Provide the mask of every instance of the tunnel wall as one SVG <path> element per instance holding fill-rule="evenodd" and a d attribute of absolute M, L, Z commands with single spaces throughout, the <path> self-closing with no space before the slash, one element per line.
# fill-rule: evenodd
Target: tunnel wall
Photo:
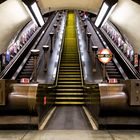
<path fill-rule="evenodd" d="M 30 18 L 28 14 L 23 6 L 21 2 L 21 0 L 8 0 L 6 1 L 1 4 L 0 5 L 0 53 L 6 52 L 5 51 L 7 48 L 10 42 L 16 33 L 30 20 Z"/>
<path fill-rule="evenodd" d="M 51 11 L 63 9 L 75 9 L 84 10 L 92 12 L 97 13 L 101 5 L 103 0 L 39 0 L 38 2 L 41 8 L 42 12 L 48 12 L 49 10 Z"/>
<path fill-rule="evenodd" d="M 140 27 L 139 29 L 140 23 L 140 6 L 139 4 L 134 2 L 131 0 L 119 0 L 119 2 L 117 6 L 114 11 L 110 17 L 110 19 L 118 28 L 125 36 L 127 38 L 134 48 L 135 53 L 140 53 L 140 46 L 139 48 L 140 40 Z"/>

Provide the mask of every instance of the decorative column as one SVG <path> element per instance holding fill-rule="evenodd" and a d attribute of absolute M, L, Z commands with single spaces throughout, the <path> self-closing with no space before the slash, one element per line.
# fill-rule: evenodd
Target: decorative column
<path fill-rule="evenodd" d="M 88 38 L 87 42 L 88 48 L 88 52 L 90 52 L 90 43 L 91 33 L 87 33 L 87 40 Z"/>
<path fill-rule="evenodd" d="M 45 45 L 43 46 L 44 54 L 44 70 L 46 73 L 47 69 L 47 53 L 49 49 L 49 46 Z"/>
<path fill-rule="evenodd" d="M 59 13 L 58 17 L 59 15 L 59 18 L 61 18 L 61 14 Z"/>
<path fill-rule="evenodd" d="M 51 33 L 49 34 L 51 39 L 51 49 L 50 51 L 52 54 L 53 50 L 53 39 L 54 33 L 53 32 L 49 32 Z"/>
<path fill-rule="evenodd" d="M 40 50 L 34 49 L 32 51 L 31 49 L 31 54 L 33 57 L 33 64 L 34 62 L 33 67 L 34 65 L 33 74 L 33 80 L 36 84 L 37 82 L 37 60 L 40 53 Z"/>
<path fill-rule="evenodd" d="M 93 72 L 96 72 L 96 55 L 98 50 L 98 46 L 92 46 L 93 56 Z"/>

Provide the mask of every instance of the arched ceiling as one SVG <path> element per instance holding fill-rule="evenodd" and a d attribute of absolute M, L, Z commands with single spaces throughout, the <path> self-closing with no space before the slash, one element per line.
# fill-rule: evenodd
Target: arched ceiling
<path fill-rule="evenodd" d="M 42 12 L 43 13 L 45 13 L 49 11 L 54 11 L 64 9 L 73 9 L 84 10 L 89 11 L 95 13 L 97 13 L 103 1 L 104 0 L 37 0 L 39 5 Z"/>

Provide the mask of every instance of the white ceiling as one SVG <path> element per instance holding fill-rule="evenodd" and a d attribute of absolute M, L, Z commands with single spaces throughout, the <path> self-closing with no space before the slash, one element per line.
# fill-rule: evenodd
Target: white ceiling
<path fill-rule="evenodd" d="M 104 0 L 37 0 L 42 12 L 45 13 L 49 11 L 49 7 L 51 12 L 52 11 L 63 9 L 73 9 L 84 10 L 92 12 L 97 13 L 103 1 Z"/>

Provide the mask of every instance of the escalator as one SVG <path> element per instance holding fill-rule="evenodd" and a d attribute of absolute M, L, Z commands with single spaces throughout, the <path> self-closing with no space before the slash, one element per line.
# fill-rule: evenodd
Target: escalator
<path fill-rule="evenodd" d="M 74 13 L 70 12 L 69 11 L 67 19 L 65 35 L 64 42 L 63 50 L 61 58 L 60 66 L 59 70 L 58 81 L 56 91 L 56 100 L 55 104 L 59 105 L 62 104 L 64 105 L 69 104 L 84 104 L 83 91 L 81 77 L 80 67 L 78 50 L 76 36 L 75 17 Z"/>
<path fill-rule="evenodd" d="M 58 13 L 54 12 L 52 12 L 52 13 L 48 19 L 45 23 L 43 27 L 39 28 L 38 30 L 20 50 L 18 53 L 10 62 L 0 74 L 0 79 L 11 79 L 15 80 L 16 79 L 21 79 L 19 78 L 22 77 L 27 78 L 31 76 L 31 72 L 29 71 L 33 70 L 32 64 L 33 65 L 32 61 L 33 61 L 32 57 L 31 57 L 27 59 L 29 53 L 31 49 L 35 49 L 37 46 L 39 47 L 46 43 L 42 42 L 46 40 L 47 39 L 44 39 L 50 30 L 52 26 L 56 20 Z M 29 61 L 27 65 L 27 66 L 23 67 L 26 62 L 24 61 Z M 19 74 L 20 70 L 21 72 L 22 66 L 24 70 L 20 73 L 21 75 L 20 77 Z M 40 43 L 41 45 L 38 44 Z"/>
<path fill-rule="evenodd" d="M 66 26 L 64 42 L 63 51 L 62 51 L 60 64 L 56 91 L 56 97 L 55 101 L 56 109 L 54 113 L 47 124 L 46 125 L 44 129 L 49 130 L 92 130 L 91 124 L 90 124 L 86 115 L 81 105 L 85 104 L 84 103 L 83 91 L 81 75 L 80 67 L 78 50 L 77 43 L 76 31 L 75 22 L 75 16 L 74 12 L 69 11 L 67 15 L 67 19 Z"/>
<path fill-rule="evenodd" d="M 92 33 L 91 39 L 93 43 L 92 45 L 98 46 L 99 48 L 99 50 L 101 50 L 105 48 L 109 49 L 113 54 L 113 56 L 112 60 L 108 63 L 106 65 L 106 74 L 108 79 L 117 79 L 119 81 L 128 79 L 129 77 L 126 73 L 126 71 L 123 64 L 123 67 L 122 65 L 123 61 L 121 59 L 119 63 L 119 59 L 116 56 L 118 55 L 112 51 L 110 48 L 111 45 L 107 45 L 109 44 L 105 42 L 107 41 L 105 40 L 104 39 L 101 35 L 99 31 L 93 23 L 92 21 L 88 20 L 87 22 L 87 26 L 88 26 L 87 30 Z M 130 73 L 129 75 L 131 75 Z"/>
<path fill-rule="evenodd" d="M 106 46 L 108 46 L 110 50 L 114 55 L 115 53 L 115 58 L 116 58 L 118 62 L 122 62 L 118 64 L 120 64 L 120 65 L 125 72 L 126 76 L 127 74 L 128 79 L 140 79 L 140 74 L 138 72 L 127 58 L 119 49 L 117 46 L 116 48 L 116 46 L 111 39 L 109 39 L 107 34 L 106 34 L 101 27 L 101 29 L 97 29 L 96 27 L 96 32 L 98 35 L 100 39 L 103 43 L 103 45 L 105 41 L 106 43 L 105 42 Z"/>

